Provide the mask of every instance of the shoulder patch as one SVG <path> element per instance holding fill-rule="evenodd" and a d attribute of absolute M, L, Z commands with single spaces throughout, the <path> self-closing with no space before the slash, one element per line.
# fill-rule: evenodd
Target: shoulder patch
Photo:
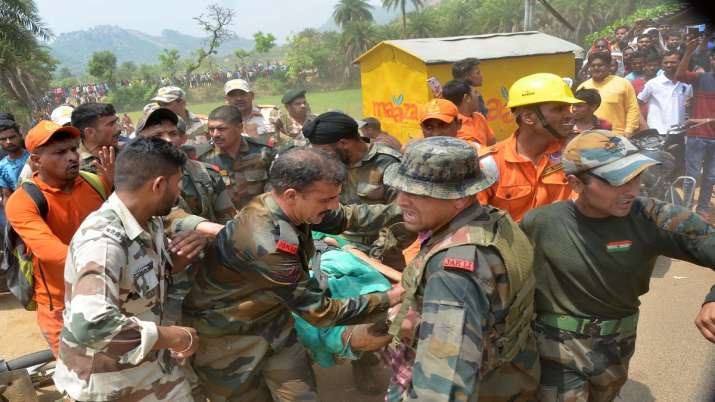
<path fill-rule="evenodd" d="M 549 166 L 545 168 L 541 175 L 541 177 L 543 177 L 556 172 L 563 170 L 563 164 L 560 162 Z"/>
<path fill-rule="evenodd" d="M 380 143 L 375 143 L 376 151 L 377 154 L 389 155 L 399 160 L 402 158 L 402 154 L 398 151 L 387 145 Z"/>
<path fill-rule="evenodd" d="M 208 153 L 213 149 L 213 145 L 207 142 L 208 143 L 193 144 L 192 146 L 194 149 L 198 158 Z"/>
<path fill-rule="evenodd" d="M 217 165 L 208 163 L 203 163 L 206 168 L 214 171 L 220 174 L 221 170 Z"/>
<path fill-rule="evenodd" d="M 476 256 L 476 246 L 472 245 L 467 245 L 463 246 L 453 247 L 448 249 L 442 264 L 444 269 L 455 269 L 470 272 L 474 272 L 477 267 Z"/>
<path fill-rule="evenodd" d="M 299 246 L 299 240 L 298 236 L 292 226 L 288 222 L 281 220 L 279 223 L 279 235 L 278 240 L 276 243 L 276 249 L 294 255 L 298 256 Z"/>
<path fill-rule="evenodd" d="M 119 243 L 122 243 L 125 236 L 125 235 L 122 231 L 115 227 L 111 225 L 106 225 L 102 233 L 106 236 L 113 240 L 114 240 Z"/>
<path fill-rule="evenodd" d="M 242 134 L 248 143 L 255 145 L 263 146 L 271 148 L 273 148 L 273 140 L 272 136 L 271 139 L 267 142 L 257 138 Z"/>
<path fill-rule="evenodd" d="M 494 154 L 498 152 L 498 149 L 495 144 L 491 146 L 487 147 L 481 147 L 478 152 L 478 156 L 481 158 L 486 156 L 489 155 Z"/>

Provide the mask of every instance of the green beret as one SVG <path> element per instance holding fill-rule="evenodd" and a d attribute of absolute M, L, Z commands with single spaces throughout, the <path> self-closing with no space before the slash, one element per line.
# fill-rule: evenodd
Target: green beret
<path fill-rule="evenodd" d="M 303 97 L 305 96 L 306 92 L 306 90 L 296 89 L 292 89 L 285 93 L 282 98 L 281 101 L 284 105 L 290 104 L 291 103 L 298 98 Z"/>

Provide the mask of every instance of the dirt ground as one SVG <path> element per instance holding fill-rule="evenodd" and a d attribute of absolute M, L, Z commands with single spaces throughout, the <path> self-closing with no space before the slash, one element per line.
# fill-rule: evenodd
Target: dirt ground
<path fill-rule="evenodd" d="M 714 402 L 715 383 L 712 379 L 712 370 L 715 366 L 715 347 L 704 339 L 695 328 L 693 321 L 704 296 L 715 281 L 715 272 L 683 262 L 661 259 L 653 275 L 650 292 L 642 298 L 641 314 L 636 352 L 630 367 L 630 378 L 617 401 L 636 402 Z M 46 348 L 46 344 L 36 325 L 33 312 L 24 311 L 10 294 L 2 294 L 0 298 L 0 356 L 7 359 Z M 350 364 L 328 369 L 315 367 L 321 400 L 335 402 L 378 402 L 383 400 L 383 396 L 367 397 L 357 392 L 353 383 Z M 40 401 L 45 402 L 55 400 L 61 396 L 50 388 L 41 390 Z M 380 375 L 382 382 L 386 387 L 389 372 L 383 369 Z"/>

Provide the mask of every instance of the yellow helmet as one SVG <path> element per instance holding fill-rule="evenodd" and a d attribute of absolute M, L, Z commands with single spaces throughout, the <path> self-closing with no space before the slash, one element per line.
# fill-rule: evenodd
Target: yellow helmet
<path fill-rule="evenodd" d="M 572 104 L 583 103 L 583 101 L 575 98 L 572 91 L 566 83 L 560 76 L 549 73 L 538 73 L 523 77 L 516 81 L 511 87 L 509 91 L 509 97 L 507 107 L 510 108 L 547 102 L 562 102 Z"/>

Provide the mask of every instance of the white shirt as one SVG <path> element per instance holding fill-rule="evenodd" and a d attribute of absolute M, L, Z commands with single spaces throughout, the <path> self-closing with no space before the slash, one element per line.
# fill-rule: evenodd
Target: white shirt
<path fill-rule="evenodd" d="M 647 122 L 648 126 L 653 129 L 657 129 L 659 133 L 665 134 L 672 126 L 682 124 L 685 118 L 685 108 L 687 99 L 692 96 L 692 86 L 688 84 L 678 81 L 674 82 L 664 75 L 660 75 L 653 78 L 646 83 L 644 88 L 638 96 L 638 99 L 648 104 Z"/>

